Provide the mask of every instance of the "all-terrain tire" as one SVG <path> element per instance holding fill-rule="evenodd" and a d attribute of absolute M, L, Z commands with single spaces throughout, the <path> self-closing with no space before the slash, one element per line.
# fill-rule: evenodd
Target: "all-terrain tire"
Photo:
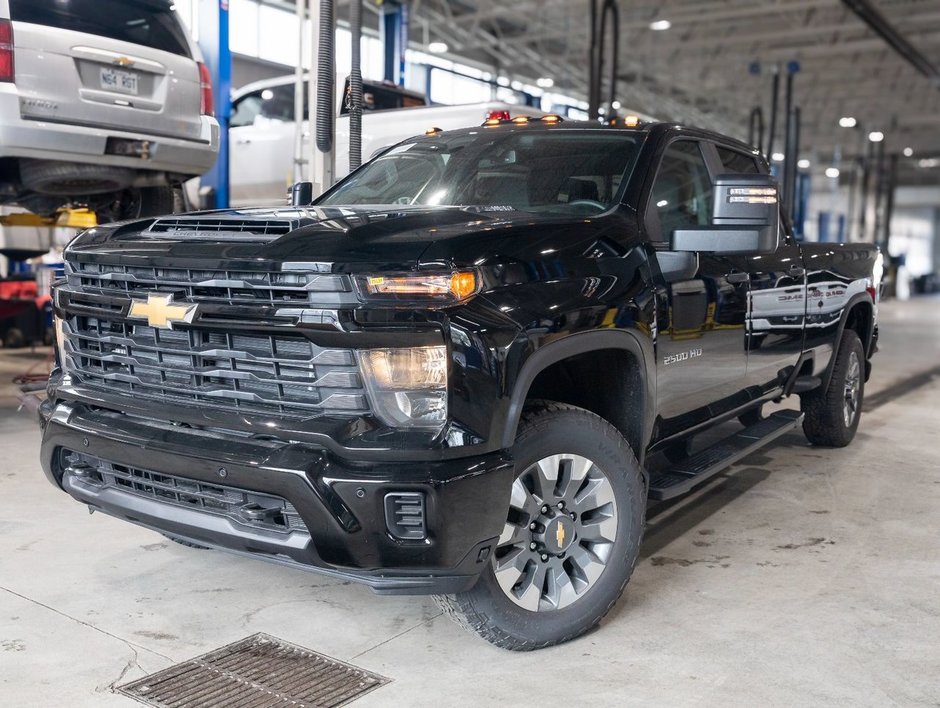
<path fill-rule="evenodd" d="M 564 509 L 584 523 L 572 536 L 567 557 L 573 563 L 583 547 L 598 548 L 589 541 L 588 526 L 606 513 L 607 533 L 616 528 L 615 536 L 602 553 L 607 559 L 603 569 L 573 597 L 569 591 L 567 602 L 544 608 L 540 599 L 539 609 L 531 610 L 521 606 L 509 596 L 518 586 L 504 591 L 497 580 L 496 565 L 501 546 L 491 554 L 491 559 L 476 585 L 470 590 L 459 594 L 436 597 L 439 607 L 461 625 L 499 647 L 511 650 L 533 650 L 561 643 L 582 635 L 597 625 L 619 599 L 631 575 L 638 556 L 645 522 L 646 488 L 643 472 L 629 444 L 613 426 L 593 413 L 570 405 L 539 401 L 524 412 L 513 449 L 518 484 L 549 458 L 585 461 L 591 465 L 582 485 L 572 472 L 559 472 L 556 490 L 563 487 L 580 489 L 568 499 L 586 498 L 589 483 L 594 491 L 602 485 L 613 502 L 578 517 L 577 510 L 588 507 L 571 504 Z M 529 529 L 527 518 L 521 518 L 516 528 L 523 534 Z M 559 576 L 554 581 L 548 580 L 541 598 L 546 597 Z M 564 565 L 565 552 L 550 560 Z M 526 538 L 512 550 L 528 548 Z"/>
<path fill-rule="evenodd" d="M 829 384 L 825 389 L 819 388 L 801 395 L 801 409 L 804 414 L 803 429 L 808 440 L 815 445 L 831 447 L 846 447 L 855 436 L 859 424 L 864 395 L 864 373 L 865 359 L 862 344 L 856 332 L 852 330 L 845 330 L 842 335 Z"/>

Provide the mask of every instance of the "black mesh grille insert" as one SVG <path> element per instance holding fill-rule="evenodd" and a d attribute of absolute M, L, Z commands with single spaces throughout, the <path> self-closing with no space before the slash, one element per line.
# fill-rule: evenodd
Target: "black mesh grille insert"
<path fill-rule="evenodd" d="M 147 231 L 154 233 L 166 233 L 178 237 L 184 235 L 191 238 L 208 237 L 217 238 L 220 234 L 231 235 L 278 236 L 286 234 L 299 226 L 297 221 L 285 219 L 245 219 L 194 217 L 164 217 L 156 220 Z"/>
<path fill-rule="evenodd" d="M 347 417 L 368 412 L 368 404 L 355 356 L 351 350 L 322 348 L 299 336 L 227 333 L 194 329 L 166 330 L 126 321 L 72 314 L 62 325 L 71 372 L 83 385 L 165 403 L 187 403 L 256 414 L 301 417 L 332 415 Z"/>
<path fill-rule="evenodd" d="M 272 531 L 309 533 L 307 528 L 294 506 L 281 497 L 220 485 L 212 484 L 111 462 L 85 454 L 67 450 L 62 452 L 62 463 L 67 473 L 77 475 L 87 483 L 103 488 L 111 488 L 171 504 L 225 516 L 241 524 Z"/>

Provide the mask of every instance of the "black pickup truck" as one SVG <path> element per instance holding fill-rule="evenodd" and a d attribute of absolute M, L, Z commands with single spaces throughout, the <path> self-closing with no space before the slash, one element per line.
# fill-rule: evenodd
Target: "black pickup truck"
<path fill-rule="evenodd" d="M 42 410 L 42 464 L 50 481 L 90 508 L 145 526 L 185 543 L 228 550 L 368 584 L 378 593 L 431 593 L 466 626 L 503 648 L 532 649 L 568 640 L 595 626 L 619 598 L 637 560 L 648 500 L 672 499 L 800 424 L 813 445 L 843 446 L 853 440 L 876 342 L 881 256 L 873 245 L 797 244 L 780 216 L 776 187 L 759 153 L 722 135 L 668 124 L 617 125 L 575 124 L 553 117 L 489 121 L 481 127 L 450 132 L 433 130 L 388 149 L 309 205 L 187 214 L 98 227 L 85 232 L 66 249 L 66 278 L 55 290 L 57 362 Z M 688 442 L 707 428 L 738 419 L 745 427 L 702 451 Z M 762 405 L 797 393 L 801 408 L 762 415 Z"/>

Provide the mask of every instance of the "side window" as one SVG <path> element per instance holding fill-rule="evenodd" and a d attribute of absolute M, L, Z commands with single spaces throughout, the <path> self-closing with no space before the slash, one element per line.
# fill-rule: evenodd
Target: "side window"
<path fill-rule="evenodd" d="M 288 122 L 294 120 L 294 84 L 288 84 L 262 89 L 243 96 L 234 103 L 229 123 L 230 127 L 240 127 L 254 124 L 259 122 L 272 121 Z"/>
<path fill-rule="evenodd" d="M 261 91 L 256 91 L 239 98 L 233 105 L 229 123 L 230 128 L 252 125 L 261 111 L 262 102 Z"/>
<path fill-rule="evenodd" d="M 716 146 L 720 161 L 728 174 L 758 174 L 760 171 L 756 159 L 751 155 L 720 146 Z"/>
<path fill-rule="evenodd" d="M 651 238 L 657 241 L 668 242 L 673 231 L 680 228 L 710 224 L 712 214 L 713 187 L 699 143 L 691 140 L 680 140 L 673 143 L 666 149 L 653 185 L 647 215 L 647 220 Z"/>

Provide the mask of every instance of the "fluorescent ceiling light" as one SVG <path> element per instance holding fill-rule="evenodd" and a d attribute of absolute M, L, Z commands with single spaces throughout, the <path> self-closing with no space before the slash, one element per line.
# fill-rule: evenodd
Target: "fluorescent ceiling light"
<path fill-rule="evenodd" d="M 772 160 L 775 162 L 783 162 L 785 158 L 784 154 L 779 152 L 776 152 L 772 154 Z"/>
<path fill-rule="evenodd" d="M 672 25 L 670 21 L 665 19 L 650 22 L 650 29 L 654 31 L 664 31 L 670 29 Z"/>
<path fill-rule="evenodd" d="M 844 128 L 854 128 L 857 124 L 857 120 L 853 117 L 849 116 L 845 116 L 840 118 L 839 125 Z"/>
<path fill-rule="evenodd" d="M 536 83 L 538 87 L 545 88 L 550 88 L 554 86 L 554 80 L 549 77 L 543 77 L 537 79 Z"/>
<path fill-rule="evenodd" d="M 828 167 L 825 172 L 826 177 L 832 179 L 836 179 L 839 177 L 840 173 L 839 169 L 835 167 Z"/>
<path fill-rule="evenodd" d="M 798 167 L 801 169 L 809 169 L 811 165 L 811 164 L 810 160 L 806 159 L 800 159 L 798 162 Z"/>
<path fill-rule="evenodd" d="M 913 149 L 911 147 L 908 147 L 904 148 L 903 153 L 905 157 L 912 157 L 914 153 Z"/>
<path fill-rule="evenodd" d="M 438 41 L 428 43 L 428 51 L 435 54 L 441 54 L 446 52 L 449 50 L 449 46 L 446 43 Z"/>
<path fill-rule="evenodd" d="M 873 131 L 869 133 L 868 139 L 872 142 L 878 143 L 883 141 L 885 137 L 884 133 L 880 131 Z"/>

